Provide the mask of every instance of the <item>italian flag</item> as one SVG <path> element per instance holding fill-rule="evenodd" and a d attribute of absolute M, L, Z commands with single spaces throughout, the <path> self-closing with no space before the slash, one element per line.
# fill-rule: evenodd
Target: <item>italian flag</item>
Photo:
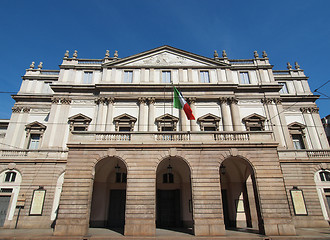
<path fill-rule="evenodd" d="M 195 120 L 195 118 L 190 107 L 183 97 L 181 93 L 174 87 L 174 92 L 173 107 L 179 109 L 183 109 L 186 115 L 188 120 Z"/>

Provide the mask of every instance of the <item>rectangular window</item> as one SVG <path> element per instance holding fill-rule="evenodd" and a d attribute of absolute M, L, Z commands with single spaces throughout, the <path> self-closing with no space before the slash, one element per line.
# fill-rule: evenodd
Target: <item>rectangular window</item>
<path fill-rule="evenodd" d="M 171 83 L 171 72 L 169 71 L 163 71 L 162 74 L 162 83 Z"/>
<path fill-rule="evenodd" d="M 200 75 L 201 83 L 210 83 L 209 74 L 209 72 L 207 71 L 200 71 Z"/>
<path fill-rule="evenodd" d="M 288 91 L 286 82 L 279 82 L 280 85 L 282 85 L 282 88 L 279 92 L 282 94 L 288 94 Z"/>
<path fill-rule="evenodd" d="M 124 83 L 132 83 L 133 81 L 133 71 L 124 71 Z"/>
<path fill-rule="evenodd" d="M 30 139 L 30 140 L 29 144 L 28 149 L 38 149 L 40 140 L 40 134 L 31 134 Z"/>
<path fill-rule="evenodd" d="M 250 82 L 248 72 L 240 72 L 240 83 L 243 84 L 250 84 Z"/>
<path fill-rule="evenodd" d="M 294 148 L 299 150 L 300 149 L 305 149 L 304 143 L 301 135 L 299 134 L 293 134 L 292 137 Z"/>
<path fill-rule="evenodd" d="M 84 76 L 83 81 L 84 84 L 91 84 L 92 82 L 93 72 L 84 72 Z"/>

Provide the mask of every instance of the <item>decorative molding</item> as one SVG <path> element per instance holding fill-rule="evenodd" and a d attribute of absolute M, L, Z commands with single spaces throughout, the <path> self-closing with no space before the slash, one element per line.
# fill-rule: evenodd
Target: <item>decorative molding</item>
<path fill-rule="evenodd" d="M 138 99 L 138 103 L 141 104 L 145 104 L 147 102 L 147 98 L 143 97 L 139 97 Z"/>
<path fill-rule="evenodd" d="M 37 108 L 35 109 L 31 109 L 31 113 L 49 113 L 50 111 L 50 109 L 42 108 Z"/>
<path fill-rule="evenodd" d="M 274 103 L 278 105 L 278 104 L 282 104 L 282 100 L 279 98 L 274 98 L 273 101 Z"/>
<path fill-rule="evenodd" d="M 261 103 L 266 104 L 272 104 L 273 100 L 272 102 L 272 99 L 268 98 L 263 98 L 262 100 L 261 98 Z"/>
<path fill-rule="evenodd" d="M 92 104 L 95 102 L 92 100 L 72 100 L 72 104 Z"/>
<path fill-rule="evenodd" d="M 31 109 L 29 108 L 31 107 L 23 107 L 23 113 L 29 113 Z"/>
<path fill-rule="evenodd" d="M 61 104 L 68 105 L 70 104 L 72 100 L 69 98 L 61 98 L 60 101 Z"/>
<path fill-rule="evenodd" d="M 147 99 L 150 106 L 150 104 L 155 104 L 155 100 L 156 101 L 154 97 L 150 97 Z"/>
<path fill-rule="evenodd" d="M 20 113 L 22 109 L 22 107 L 13 107 L 12 109 L 12 113 Z"/>
<path fill-rule="evenodd" d="M 319 113 L 319 108 L 317 107 L 313 107 L 309 108 L 310 113 Z"/>
<path fill-rule="evenodd" d="M 51 100 L 52 104 L 54 104 L 59 103 L 60 99 L 57 97 L 53 97 Z"/>
<path fill-rule="evenodd" d="M 188 99 L 188 103 L 191 104 L 195 104 L 196 102 L 196 98 L 194 97 L 189 97 Z"/>
<path fill-rule="evenodd" d="M 305 107 L 301 107 L 300 110 L 302 113 L 308 113 L 309 108 Z"/>

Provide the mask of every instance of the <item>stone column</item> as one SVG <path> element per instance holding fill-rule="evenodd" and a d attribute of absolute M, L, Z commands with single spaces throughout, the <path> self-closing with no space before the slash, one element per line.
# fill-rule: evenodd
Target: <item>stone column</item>
<path fill-rule="evenodd" d="M 232 121 L 231 123 L 231 118 L 228 107 L 228 98 L 222 98 L 224 97 L 220 98 L 219 99 L 220 105 L 222 118 L 223 128 L 224 131 L 231 131 L 233 130 Z"/>
<path fill-rule="evenodd" d="M 317 135 L 318 135 L 311 115 L 309 112 L 310 108 L 300 108 L 300 110 L 302 113 L 303 117 L 305 121 L 306 126 L 307 134 L 306 134 L 310 144 L 311 144 L 312 149 L 320 149 L 321 147 L 320 142 Z M 305 146 L 306 149 L 308 149 L 308 146 Z"/>
<path fill-rule="evenodd" d="M 139 108 L 139 116 L 138 131 L 145 131 L 146 127 L 145 120 L 144 122 L 145 118 L 145 113 L 144 109 L 146 104 L 146 98 L 140 97 L 142 98 L 138 98 Z"/>
<path fill-rule="evenodd" d="M 97 98 L 95 102 L 98 104 L 98 109 L 96 125 L 96 131 L 101 131 L 103 130 L 104 120 L 104 105 L 105 107 L 107 103 L 107 99 L 103 97 Z"/>
<path fill-rule="evenodd" d="M 154 131 L 154 126 L 155 118 L 154 114 L 155 108 L 155 98 L 148 98 L 149 107 L 148 126 L 148 131 Z"/>
<path fill-rule="evenodd" d="M 196 102 L 196 98 L 192 97 L 188 99 L 189 104 L 192 110 L 193 115 L 194 113 L 195 118 L 197 117 L 196 114 L 196 108 L 195 104 Z M 190 120 L 190 131 L 197 132 L 195 131 L 199 131 L 199 130 L 196 120 Z M 189 132 L 189 127 L 187 124 L 187 129 Z"/>
<path fill-rule="evenodd" d="M 275 116 L 277 116 L 278 117 L 271 116 L 272 119 L 274 117 L 275 120 L 279 119 L 278 120 L 278 126 L 279 124 L 278 131 L 282 130 L 281 131 L 284 139 L 283 146 L 283 147 L 292 148 L 293 148 L 293 144 L 289 131 L 287 127 L 288 124 L 287 123 L 284 115 L 284 111 L 282 103 L 280 99 L 278 97 L 277 99 L 273 99 L 274 102 L 276 107 L 276 111 Z"/>
<path fill-rule="evenodd" d="M 112 129 L 113 121 L 113 113 L 114 103 L 114 99 L 115 98 L 111 97 L 109 98 L 108 99 L 108 105 L 107 114 L 106 125 L 106 129 L 104 130 L 109 131 L 113 131 L 114 129 L 113 127 Z"/>
<path fill-rule="evenodd" d="M 229 100 L 230 106 L 232 120 L 233 128 L 234 131 L 241 131 L 241 121 L 239 111 L 238 105 L 237 107 L 238 100 L 234 98 L 232 98 Z"/>
<path fill-rule="evenodd" d="M 329 148 L 329 144 L 327 140 L 327 137 L 324 130 L 323 125 L 320 118 L 319 113 L 319 108 L 315 107 L 311 108 L 309 108 L 316 130 L 318 136 L 321 144 L 322 149 L 325 149 Z"/>

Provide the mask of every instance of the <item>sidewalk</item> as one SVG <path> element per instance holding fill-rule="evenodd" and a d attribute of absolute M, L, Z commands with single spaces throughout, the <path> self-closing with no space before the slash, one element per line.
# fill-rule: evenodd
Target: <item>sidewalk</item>
<path fill-rule="evenodd" d="M 115 240 L 122 240 L 126 239 L 135 240 L 143 240 L 147 239 L 154 240 L 205 240 L 209 239 L 212 240 L 229 239 L 234 240 L 238 239 L 247 240 L 252 240 L 257 239 L 264 240 L 289 239 L 305 239 L 303 240 L 312 239 L 314 240 L 319 239 L 325 240 L 326 239 L 330 240 L 330 228 L 302 228 L 296 229 L 298 236 L 264 236 L 252 233 L 226 230 L 226 236 L 209 237 L 198 237 L 185 233 L 162 229 L 156 229 L 156 236 L 144 237 L 139 237 L 125 236 L 115 231 L 99 228 L 90 228 L 88 236 L 80 237 L 79 236 L 73 237 L 65 237 L 53 236 L 53 229 L 0 229 L 0 239 L 9 240 L 13 239 L 17 240 L 24 239 L 24 240 L 31 239 L 40 239 L 44 240 L 49 239 L 54 240 L 58 239 L 79 240 L 108 239 Z"/>

